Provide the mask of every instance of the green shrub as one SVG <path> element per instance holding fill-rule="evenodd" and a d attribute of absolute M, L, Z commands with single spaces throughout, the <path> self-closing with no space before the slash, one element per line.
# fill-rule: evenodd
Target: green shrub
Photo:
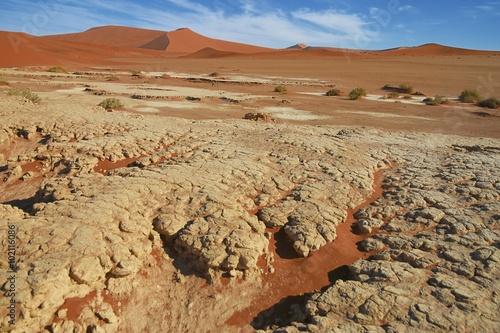
<path fill-rule="evenodd" d="M 482 99 L 482 97 L 479 92 L 475 89 L 466 89 L 460 94 L 459 99 L 460 101 L 464 103 L 477 103 L 481 101 Z"/>
<path fill-rule="evenodd" d="M 484 99 L 477 103 L 478 106 L 483 107 L 489 108 L 491 109 L 495 109 L 500 107 L 500 100 L 496 98 L 492 97 L 490 98 Z"/>
<path fill-rule="evenodd" d="M 17 96 L 21 96 L 33 102 L 33 103 L 37 103 L 41 101 L 41 98 L 35 93 L 33 93 L 30 89 L 26 89 L 12 88 L 8 93 L 8 95 Z"/>
<path fill-rule="evenodd" d="M 350 91 L 348 95 L 350 100 L 356 100 L 366 95 L 367 94 L 365 89 L 363 88 L 357 87 Z"/>
<path fill-rule="evenodd" d="M 47 70 L 48 72 L 57 73 L 67 73 L 67 70 L 64 68 L 60 66 L 55 66 L 53 67 L 52 67 Z"/>
<path fill-rule="evenodd" d="M 409 83 L 406 82 L 399 85 L 398 91 L 401 93 L 409 94 L 413 92 L 413 86 Z"/>
<path fill-rule="evenodd" d="M 283 85 L 279 85 L 275 87 L 274 91 L 277 92 L 282 93 L 280 94 L 285 94 L 287 92 L 287 88 Z"/>
<path fill-rule="evenodd" d="M 326 92 L 326 96 L 340 96 L 342 92 L 341 91 L 340 89 L 334 88 L 335 89 L 330 89 L 330 90 Z"/>
<path fill-rule="evenodd" d="M 423 100 L 424 103 L 428 105 L 434 106 L 448 103 L 449 102 L 447 98 L 443 96 L 436 95 L 434 98 L 427 98 Z"/>
<path fill-rule="evenodd" d="M 105 99 L 97 105 L 107 109 L 121 107 L 123 106 L 119 99 L 115 98 L 109 98 Z"/>

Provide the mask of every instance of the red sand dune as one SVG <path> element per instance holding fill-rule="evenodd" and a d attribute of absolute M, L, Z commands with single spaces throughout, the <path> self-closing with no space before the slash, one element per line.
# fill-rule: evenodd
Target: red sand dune
<path fill-rule="evenodd" d="M 494 54 L 498 52 L 492 51 L 485 51 L 468 49 L 451 47 L 432 43 L 430 43 L 415 47 L 402 47 L 388 50 L 384 50 L 380 52 L 381 54 L 394 56 L 409 55 L 436 56 L 444 56 L 451 55 L 455 56 L 464 55 L 483 55 Z"/>
<path fill-rule="evenodd" d="M 107 59 L 130 58 L 140 58 L 157 57 L 165 53 L 154 50 L 112 46 L 106 46 L 72 41 L 60 40 L 47 37 L 38 37 L 22 33 L 1 31 L 0 33 L 0 67 L 27 66 L 50 65 L 110 65 L 115 62 Z"/>
<path fill-rule="evenodd" d="M 193 59 L 214 58 L 230 57 L 235 56 L 239 56 L 243 54 L 241 53 L 222 51 L 220 51 L 213 48 L 208 47 L 198 51 L 182 57 L 183 58 Z"/>
<path fill-rule="evenodd" d="M 168 37 L 170 41 L 167 51 L 174 52 L 180 52 L 191 53 L 196 52 L 205 48 L 212 48 L 219 51 L 241 53 L 255 53 L 269 51 L 274 49 L 251 45 L 220 40 L 206 37 L 199 34 L 187 28 L 183 28 L 172 32 L 168 32 Z"/>
<path fill-rule="evenodd" d="M 205 37 L 187 28 L 184 28 L 169 32 L 136 28 L 116 26 L 106 26 L 93 28 L 81 33 L 76 33 L 46 36 L 46 38 L 111 46 L 132 47 L 158 50 L 176 53 L 193 53 L 206 48 L 212 48 L 219 51 L 241 53 L 255 53 L 273 50 L 273 49 L 238 43 Z"/>
<path fill-rule="evenodd" d="M 44 52 L 43 47 L 40 43 L 37 37 L 22 33 L 0 31 L 0 49 L 2 50 L 0 53 L 0 66 L 2 67 L 21 66 L 39 64 L 39 65 L 50 64 L 60 64 L 58 60 L 53 58 L 49 52 Z"/>
<path fill-rule="evenodd" d="M 296 44 L 287 48 L 288 49 L 296 49 L 301 50 L 305 49 L 309 47 L 308 45 L 301 43 L 297 43 L 299 44 Z"/>
<path fill-rule="evenodd" d="M 435 44 L 428 44 L 416 47 L 407 47 L 376 51 L 354 50 L 336 48 L 306 47 L 302 44 L 298 44 L 288 49 L 273 49 L 205 37 L 187 28 L 169 32 L 126 27 L 110 26 L 91 28 L 85 32 L 37 37 L 21 33 L 0 31 L 0 67 L 44 65 L 111 65 L 119 59 L 128 59 L 130 63 L 139 58 L 149 58 L 185 56 L 189 58 L 214 58 L 248 56 L 259 58 L 286 58 L 299 59 L 354 56 L 395 56 L 418 55 L 422 56 L 475 55 L 479 56 L 499 54 L 495 51 L 481 51 L 456 48 Z"/>
<path fill-rule="evenodd" d="M 47 38 L 83 43 L 96 44 L 101 45 L 139 48 L 150 42 L 156 40 L 166 33 L 163 31 L 142 29 L 129 27 L 113 26 L 105 26 L 103 27 L 96 27 L 80 33 L 74 33 L 44 36 Z"/>

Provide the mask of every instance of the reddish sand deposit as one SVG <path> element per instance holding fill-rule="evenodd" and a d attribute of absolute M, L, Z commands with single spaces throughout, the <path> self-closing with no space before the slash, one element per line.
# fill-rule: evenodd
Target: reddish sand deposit
<path fill-rule="evenodd" d="M 96 301 L 97 297 L 97 291 L 93 291 L 83 297 L 67 298 L 64 303 L 59 309 L 58 312 L 62 310 L 67 310 L 66 317 L 60 318 L 56 315 L 54 319 L 55 323 L 62 321 L 63 319 L 72 321 L 77 322 L 80 315 L 85 306 L 89 306 L 93 305 Z M 121 309 L 123 305 L 122 302 L 116 300 L 110 295 L 105 291 L 101 291 L 102 301 L 111 305 L 115 313 L 118 313 Z M 97 304 L 97 309 L 99 306 Z"/>
<path fill-rule="evenodd" d="M 296 301 L 301 295 L 320 290 L 329 285 L 336 279 L 343 276 L 346 272 L 342 268 L 361 258 L 365 258 L 373 254 L 358 251 L 357 244 L 372 234 L 362 235 L 355 234 L 352 230 L 355 220 L 353 214 L 358 210 L 369 205 L 382 195 L 383 190 L 381 186 L 382 178 L 382 171 L 378 171 L 375 175 L 373 194 L 354 209 L 348 210 L 348 216 L 345 222 L 337 227 L 337 239 L 314 253 L 307 258 L 298 258 L 292 248 L 291 244 L 282 232 L 275 232 L 271 240 L 269 249 L 275 259 L 271 266 L 275 269 L 275 273 L 267 273 L 263 275 L 263 284 L 266 291 L 261 297 L 253 300 L 250 307 L 232 316 L 226 323 L 231 326 L 243 327 L 253 321 L 261 322 L 266 318 L 261 318 L 263 311 L 274 308 L 268 311 L 270 317 L 287 317 L 288 303 Z M 284 302 L 279 306 L 275 306 L 280 300 Z M 258 319 L 255 318 L 261 313 Z"/>
<path fill-rule="evenodd" d="M 112 162 L 108 160 L 103 160 L 99 161 L 97 165 L 94 167 L 93 171 L 96 172 L 100 173 L 104 175 L 107 175 L 109 171 L 120 168 L 127 167 L 132 163 L 136 161 L 143 156 L 128 158 L 127 158 L 114 162 Z"/>

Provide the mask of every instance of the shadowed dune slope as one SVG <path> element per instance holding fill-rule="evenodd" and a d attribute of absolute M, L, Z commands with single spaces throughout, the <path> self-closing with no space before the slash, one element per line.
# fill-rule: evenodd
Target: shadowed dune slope
<path fill-rule="evenodd" d="M 157 38 L 139 47 L 146 49 L 161 50 L 161 51 L 166 50 L 170 43 L 170 41 L 167 33 L 164 33 L 164 34 Z"/>

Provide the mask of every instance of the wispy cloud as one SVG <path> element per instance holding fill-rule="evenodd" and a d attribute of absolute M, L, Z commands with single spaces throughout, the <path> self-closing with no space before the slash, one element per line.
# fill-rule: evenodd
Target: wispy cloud
<path fill-rule="evenodd" d="M 183 27 L 188 27 L 200 33 L 210 37 L 273 47 L 285 47 L 300 42 L 312 45 L 332 46 L 354 48 L 370 48 L 382 41 L 388 43 L 403 37 L 402 33 L 398 35 L 388 26 L 393 26 L 402 31 L 397 25 L 404 22 L 406 29 L 414 29 L 425 21 L 438 20 L 440 25 L 444 27 L 441 16 L 427 14 L 418 21 L 412 22 L 405 19 L 410 16 L 415 20 L 423 13 L 415 1 L 414 6 L 402 3 L 398 8 L 391 11 L 390 7 L 373 7 L 339 1 L 317 0 L 300 4 L 296 1 L 276 3 L 269 0 L 220 0 L 212 1 L 190 0 L 152 0 L 148 1 L 130 0 L 115 1 L 111 0 L 45 0 L 41 1 L 23 0 L 3 2 L 0 14 L 0 30 L 21 31 L 38 35 L 83 31 L 95 26 L 110 25 L 121 25 L 168 31 Z M 467 14 L 470 19 L 486 14 L 492 17 L 499 12 L 500 1 L 487 1 L 479 4 L 455 8 L 463 16 Z"/>
<path fill-rule="evenodd" d="M 410 5 L 404 5 L 399 7 L 398 6 L 398 10 L 399 12 L 408 11 L 414 11 L 415 9 L 415 7 Z"/>
<path fill-rule="evenodd" d="M 321 11 L 323 12 L 312 11 L 308 9 L 302 9 L 291 13 L 294 18 L 300 19 L 321 27 L 333 30 L 338 33 L 348 34 L 358 34 L 367 23 L 357 14 L 349 14 L 335 10 Z"/>

